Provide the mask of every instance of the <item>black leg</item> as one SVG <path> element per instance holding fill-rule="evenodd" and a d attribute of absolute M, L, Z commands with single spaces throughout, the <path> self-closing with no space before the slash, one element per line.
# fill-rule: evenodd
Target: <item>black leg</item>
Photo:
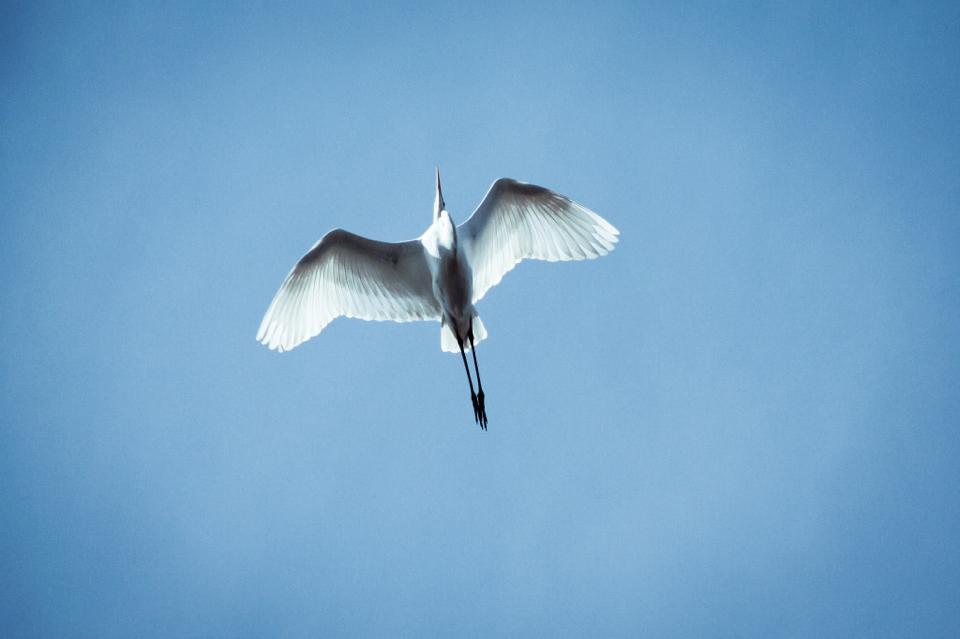
<path fill-rule="evenodd" d="M 470 342 L 475 369 L 478 383 L 478 390 L 477 399 L 479 418 L 480 423 L 483 429 L 486 430 L 488 421 L 485 410 L 484 395 L 477 362 L 476 349 L 474 343 L 472 328 L 471 329 L 468 336 Z"/>
<path fill-rule="evenodd" d="M 467 376 L 470 389 L 475 418 L 475 422 L 480 423 L 483 428 L 483 425 L 480 421 L 480 413 L 477 395 L 475 394 L 469 367 L 465 355 L 462 339 L 457 334 L 457 339 Z"/>

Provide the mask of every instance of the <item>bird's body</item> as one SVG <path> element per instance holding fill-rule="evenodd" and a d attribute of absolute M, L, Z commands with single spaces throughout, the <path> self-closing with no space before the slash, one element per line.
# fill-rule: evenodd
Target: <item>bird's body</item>
<path fill-rule="evenodd" d="M 442 327 L 449 327 L 464 339 L 477 313 L 472 303 L 472 270 L 463 252 L 458 246 L 455 226 L 447 211 L 443 211 L 429 232 L 421 238 L 427 258 L 432 280 L 432 288 L 436 299 L 442 311 Z"/>
<path fill-rule="evenodd" d="M 440 320 L 442 351 L 460 352 L 467 372 L 476 421 L 486 429 L 485 401 L 476 360 L 475 345 L 488 335 L 474 305 L 522 259 L 529 258 L 551 261 L 594 258 L 612 251 L 619 232 L 595 213 L 547 189 L 504 178 L 496 181 L 472 216 L 457 228 L 446 208 L 437 172 L 433 223 L 418 239 L 400 243 L 376 242 L 337 228 L 327 234 L 292 268 L 265 314 L 256 338 L 272 349 L 289 350 L 320 332 L 329 322 L 339 316 L 395 321 Z M 472 350 L 479 391 L 475 394 L 465 351 Z"/>

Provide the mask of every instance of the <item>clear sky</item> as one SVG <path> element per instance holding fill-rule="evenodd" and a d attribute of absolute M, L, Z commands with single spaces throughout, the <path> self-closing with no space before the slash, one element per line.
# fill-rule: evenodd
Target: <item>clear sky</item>
<path fill-rule="evenodd" d="M 575 3 L 381 6 L 377 4 L 97 3 L 4 3 L 0 11 L 0 411 L 0 634 L 6 637 L 281 637 L 360 636 L 955 637 L 960 635 L 960 321 L 960 10 L 957 3 L 710 3 L 698 6 Z M 340 321 L 290 354 L 271 352 L 254 340 L 259 320 L 289 267 L 325 232 L 337 226 L 387 241 L 415 238 L 430 222 L 436 164 L 453 219 L 463 221 L 495 178 L 508 176 L 548 186 L 601 213 L 622 231 L 616 252 L 595 262 L 521 264 L 478 306 L 491 337 L 478 349 L 491 429 L 475 427 L 460 358 L 440 352 L 439 325 Z"/>

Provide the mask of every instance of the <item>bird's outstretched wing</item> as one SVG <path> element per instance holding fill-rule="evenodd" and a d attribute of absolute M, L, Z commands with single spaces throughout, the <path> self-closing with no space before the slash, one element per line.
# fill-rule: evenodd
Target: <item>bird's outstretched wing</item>
<path fill-rule="evenodd" d="M 340 229 L 329 231 L 306 255 L 301 258 L 287 276 L 264 315 L 256 339 L 272 349 L 289 350 L 316 335 L 336 317 L 344 316 L 369 320 L 391 320 L 401 322 L 420 320 L 439 320 L 441 310 L 433 294 L 430 272 L 419 239 L 395 244 L 371 240 Z"/>
<path fill-rule="evenodd" d="M 502 177 L 493 183 L 484 199 L 470 218 L 458 227 L 457 234 L 473 270 L 473 303 L 477 302 L 519 262 L 526 258 L 550 261 L 590 259 L 610 253 L 618 239 L 619 231 L 594 212 L 561 195 L 542 187 Z"/>

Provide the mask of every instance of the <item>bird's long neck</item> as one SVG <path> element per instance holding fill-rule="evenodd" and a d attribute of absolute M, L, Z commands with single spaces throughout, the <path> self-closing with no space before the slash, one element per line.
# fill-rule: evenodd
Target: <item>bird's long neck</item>
<path fill-rule="evenodd" d="M 437 236 L 438 246 L 442 249 L 451 253 L 456 254 L 457 248 L 457 239 L 456 230 L 451 218 L 445 211 L 442 211 L 437 222 Z"/>

